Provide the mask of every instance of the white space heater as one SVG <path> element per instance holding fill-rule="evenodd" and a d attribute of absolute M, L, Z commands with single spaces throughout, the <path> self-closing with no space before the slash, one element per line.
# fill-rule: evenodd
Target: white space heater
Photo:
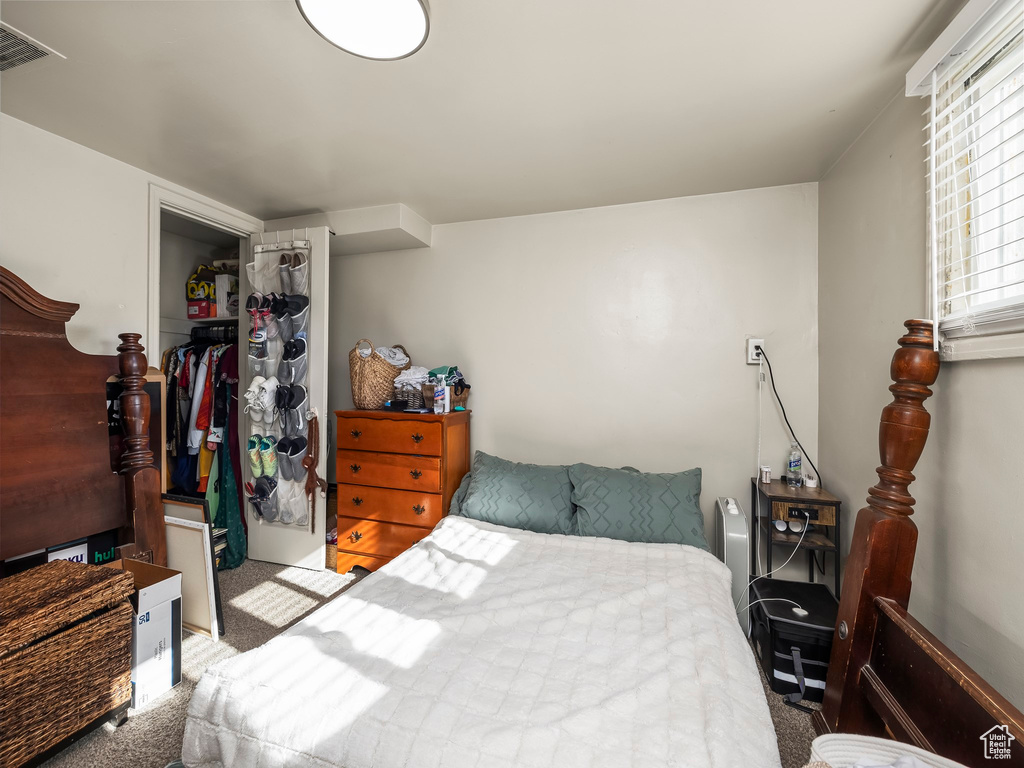
<path fill-rule="evenodd" d="M 737 615 L 744 632 L 749 632 L 749 611 L 746 594 L 751 560 L 748 518 L 734 498 L 718 497 L 715 506 L 715 536 L 714 549 L 716 556 L 730 569 L 732 576 L 732 597 L 734 605 L 739 604 L 742 608 Z"/>

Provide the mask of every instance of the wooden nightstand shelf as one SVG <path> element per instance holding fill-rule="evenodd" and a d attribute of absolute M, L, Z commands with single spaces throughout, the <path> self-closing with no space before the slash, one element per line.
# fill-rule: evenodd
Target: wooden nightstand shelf
<path fill-rule="evenodd" d="M 375 570 L 426 536 L 447 512 L 451 499 L 470 466 L 469 411 L 442 414 L 412 414 L 390 411 L 337 411 L 337 550 L 337 572 L 344 573 L 356 565 Z"/>
<path fill-rule="evenodd" d="M 821 488 L 789 487 L 785 480 L 774 480 L 767 484 L 758 482 L 756 478 L 751 478 L 752 491 L 751 513 L 756 519 L 752 526 L 751 567 L 751 579 L 756 571 L 756 561 L 759 544 L 759 536 L 767 534 L 772 545 L 797 546 L 808 552 L 808 582 L 815 582 L 815 553 L 821 551 L 823 559 L 830 552 L 834 557 L 834 596 L 839 598 L 841 569 L 840 565 L 839 536 L 841 521 L 841 501 Z M 812 529 L 807 531 L 802 540 L 799 532 L 776 530 L 774 520 L 810 522 Z M 773 568 L 772 546 L 767 546 L 766 573 L 771 573 Z"/>

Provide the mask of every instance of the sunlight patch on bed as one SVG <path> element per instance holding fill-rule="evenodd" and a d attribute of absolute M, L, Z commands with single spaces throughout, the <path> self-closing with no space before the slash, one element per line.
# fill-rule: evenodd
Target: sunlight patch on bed
<path fill-rule="evenodd" d="M 303 623 L 305 632 L 309 628 L 325 632 L 337 632 L 345 637 L 355 652 L 386 661 L 397 667 L 409 669 L 416 663 L 440 632 L 440 625 L 434 621 L 418 619 L 358 598 L 342 597 L 343 606 L 340 611 L 321 611 L 307 618 Z"/>
<path fill-rule="evenodd" d="M 330 702 L 330 726 L 332 733 L 353 723 L 389 691 L 389 687 L 359 672 L 320 640 L 307 636 L 286 636 L 271 648 L 265 646 L 259 651 L 258 666 L 240 680 L 248 694 L 248 726 L 258 731 L 262 725 L 294 732 L 307 732 L 318 719 L 319 702 Z"/>
<path fill-rule="evenodd" d="M 487 569 L 469 562 L 445 559 L 438 562 L 428 547 L 407 553 L 406 567 L 396 577 L 410 584 L 446 594 L 453 594 L 462 599 L 468 599 L 487 576 Z"/>
<path fill-rule="evenodd" d="M 318 601 L 284 585 L 273 582 L 263 582 L 230 601 L 232 606 L 261 619 L 272 626 L 282 627 L 295 620 L 318 605 Z"/>
<path fill-rule="evenodd" d="M 513 538 L 501 532 L 484 530 L 464 523 L 454 522 L 447 524 L 443 530 L 443 535 L 438 537 L 433 543 L 441 550 L 447 552 L 457 551 L 459 560 L 471 560 L 494 566 L 501 562 L 517 544 Z"/>

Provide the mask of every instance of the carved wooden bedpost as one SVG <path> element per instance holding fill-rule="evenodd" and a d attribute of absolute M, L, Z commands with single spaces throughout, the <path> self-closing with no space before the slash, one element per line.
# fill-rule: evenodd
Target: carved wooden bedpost
<path fill-rule="evenodd" d="M 880 481 L 869 491 L 868 506 L 859 510 L 848 556 L 834 642 L 828 672 L 823 708 L 814 718 L 818 732 L 872 733 L 881 725 L 860 691 L 860 669 L 868 659 L 878 614 L 873 604 L 876 597 L 891 598 L 904 608 L 908 605 L 918 532 L 911 517 L 915 500 L 907 490 L 914 478 L 912 471 L 920 457 L 928 435 L 930 416 L 922 404 L 932 393 L 928 386 L 935 382 L 939 368 L 939 354 L 934 351 L 932 322 L 925 320 L 910 320 L 905 323 L 908 333 L 899 340 L 900 348 L 894 354 L 890 370 L 894 400 L 882 410 L 878 443 L 882 465 L 876 470 Z"/>
<path fill-rule="evenodd" d="M 139 555 L 151 550 L 153 563 L 167 566 L 167 554 L 160 486 L 160 478 L 149 443 L 150 404 L 148 395 L 144 390 L 147 360 L 140 342 L 141 335 L 136 333 L 118 334 L 122 344 L 117 347 L 120 373 L 119 380 L 123 388 L 119 398 L 119 407 L 125 439 L 125 450 L 121 460 L 120 473 L 124 476 L 128 527 L 125 533 L 127 540 L 134 540 Z"/>

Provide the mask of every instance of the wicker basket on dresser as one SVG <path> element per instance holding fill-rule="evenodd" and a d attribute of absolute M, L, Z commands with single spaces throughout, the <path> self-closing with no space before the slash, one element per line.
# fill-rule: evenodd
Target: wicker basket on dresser
<path fill-rule="evenodd" d="M 440 415 L 358 410 L 337 412 L 337 448 L 338 518 L 337 572 L 344 573 L 356 565 L 375 570 L 427 535 L 448 510 L 451 499 L 470 466 L 469 410 Z"/>

